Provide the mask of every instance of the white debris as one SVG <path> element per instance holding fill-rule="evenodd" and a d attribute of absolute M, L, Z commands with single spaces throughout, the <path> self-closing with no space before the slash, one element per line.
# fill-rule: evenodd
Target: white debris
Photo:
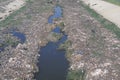
<path fill-rule="evenodd" d="M 104 69 L 105 70 L 97 69 L 92 72 L 91 73 L 92 76 L 102 76 L 106 74 L 107 72 L 108 74 L 108 70 Z"/>
<path fill-rule="evenodd" d="M 93 76 L 97 76 L 101 74 L 102 72 L 102 70 L 101 69 L 97 69 L 93 72 L 91 72 L 92 77 Z"/>

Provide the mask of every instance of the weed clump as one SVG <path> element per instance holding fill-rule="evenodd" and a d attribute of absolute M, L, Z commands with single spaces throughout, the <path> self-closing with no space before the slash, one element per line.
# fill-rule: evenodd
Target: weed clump
<path fill-rule="evenodd" d="M 55 39 L 58 40 L 63 36 L 63 34 L 53 33 L 52 33 L 53 37 L 57 38 Z"/>
<path fill-rule="evenodd" d="M 68 40 L 66 41 L 58 47 L 60 48 L 58 49 L 63 49 L 67 51 L 70 45 L 71 47 L 72 43 L 72 42 Z"/>
<path fill-rule="evenodd" d="M 72 44 L 72 42 L 68 40 L 66 41 L 62 44 L 60 45 L 58 49 L 61 50 L 62 50 L 62 49 L 66 51 L 66 54 L 65 55 L 68 60 L 70 59 L 72 54 L 73 54 L 74 50 L 73 49 L 69 49 L 69 48 Z"/>
<path fill-rule="evenodd" d="M 72 70 L 68 72 L 67 79 L 65 80 L 85 80 L 85 70 L 83 69 L 79 69 L 81 70 Z"/>

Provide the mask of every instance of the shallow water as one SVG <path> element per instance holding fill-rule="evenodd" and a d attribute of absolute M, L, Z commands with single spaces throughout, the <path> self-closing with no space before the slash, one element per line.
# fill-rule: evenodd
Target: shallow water
<path fill-rule="evenodd" d="M 26 38 L 25 34 L 22 33 L 14 29 L 13 29 L 8 32 L 5 33 L 10 34 L 11 34 L 16 37 L 21 41 L 19 42 L 23 44 L 26 40 Z M 0 52 L 4 51 L 4 49 L 8 46 L 10 46 L 8 44 L 3 41 L 4 42 L 0 42 Z M 17 46 L 13 46 L 11 47 L 15 47 Z"/>
<path fill-rule="evenodd" d="M 57 26 L 56 28 L 52 30 L 52 32 L 59 33 L 61 33 L 61 31 L 60 27 Z"/>
<path fill-rule="evenodd" d="M 11 34 L 19 39 L 21 43 L 24 43 L 26 40 L 25 34 L 22 33 L 14 30 L 14 31 L 11 32 Z"/>
<path fill-rule="evenodd" d="M 40 53 L 39 63 L 38 64 L 40 73 L 39 71 L 35 76 L 36 79 L 39 80 L 66 80 L 67 70 L 68 72 L 69 63 L 65 57 L 65 50 L 58 50 L 59 45 L 64 42 L 64 40 L 68 39 L 66 37 L 68 36 L 64 36 L 57 42 L 49 42 L 46 46 L 41 48 L 39 53 Z"/>
<path fill-rule="evenodd" d="M 66 59 L 65 54 L 65 50 L 60 50 L 58 49 L 60 45 L 60 44 L 64 43 L 67 39 L 67 35 L 64 34 L 61 30 L 59 26 L 56 27 L 56 28 L 51 31 L 58 34 L 63 34 L 63 36 L 56 42 L 47 42 L 49 43 L 45 46 L 41 48 L 40 49 L 39 55 L 40 54 L 38 65 L 39 69 L 39 72 L 35 73 L 35 79 L 38 80 L 66 80 L 66 77 L 69 66 L 69 61 Z M 55 12 L 54 10 L 54 15 L 50 16 L 48 20 L 48 23 L 52 24 L 53 23 L 53 19 L 56 18 L 62 17 L 62 10 L 60 6 L 57 6 L 54 8 Z"/>
<path fill-rule="evenodd" d="M 48 18 L 48 23 L 52 24 L 53 23 L 53 19 L 62 17 L 62 8 L 60 6 L 56 6 L 54 9 L 54 14 Z"/>
<path fill-rule="evenodd" d="M 4 51 L 5 46 L 1 46 L 3 47 L 0 47 L 0 52 Z"/>

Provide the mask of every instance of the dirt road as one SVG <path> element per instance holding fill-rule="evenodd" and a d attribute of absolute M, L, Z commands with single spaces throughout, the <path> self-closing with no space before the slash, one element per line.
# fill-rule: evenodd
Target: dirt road
<path fill-rule="evenodd" d="M 115 5 L 101 0 L 82 0 L 83 2 L 90 6 L 90 8 L 94 9 L 94 10 L 105 18 L 112 22 L 118 26 L 120 29 L 120 6 Z"/>

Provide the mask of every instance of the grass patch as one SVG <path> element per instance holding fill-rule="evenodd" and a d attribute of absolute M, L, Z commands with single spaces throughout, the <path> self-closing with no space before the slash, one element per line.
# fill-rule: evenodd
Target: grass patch
<path fill-rule="evenodd" d="M 66 41 L 62 44 L 60 45 L 58 49 L 61 50 L 62 50 L 62 49 L 66 51 L 66 54 L 65 55 L 68 60 L 70 60 L 72 53 L 73 55 L 74 50 L 73 49 L 69 49 L 69 48 L 72 44 L 72 42 L 68 40 Z"/>
<path fill-rule="evenodd" d="M 21 19 L 17 20 L 15 20 L 14 17 L 21 12 L 26 9 L 26 6 L 27 4 L 31 3 L 31 0 L 26 0 L 26 5 L 25 6 L 21 7 L 20 9 L 15 11 L 15 12 L 12 13 L 2 21 L 0 21 L 0 27 L 4 27 L 10 24 L 16 24 L 20 22 L 19 20 Z"/>
<path fill-rule="evenodd" d="M 53 32 L 52 34 L 54 38 L 55 36 L 56 40 L 58 40 L 64 35 L 60 33 L 59 35 L 59 33 L 55 33 Z"/>
<path fill-rule="evenodd" d="M 114 4 L 115 4 L 120 6 L 120 0 L 103 0 Z"/>
<path fill-rule="evenodd" d="M 88 6 L 81 2 L 81 4 L 90 14 L 90 15 L 100 22 L 103 26 L 112 32 L 116 34 L 116 35 L 120 40 L 120 27 L 119 29 L 116 25 L 104 18 L 93 10 L 94 9 L 90 9 L 89 6 Z"/>
<path fill-rule="evenodd" d="M 84 69 L 82 70 L 71 70 L 68 72 L 67 79 L 65 80 L 85 80 L 85 70 Z"/>
<path fill-rule="evenodd" d="M 62 27 L 65 27 L 65 23 L 63 22 L 62 21 L 59 25 Z"/>
<path fill-rule="evenodd" d="M 94 58 L 95 57 L 100 57 L 102 53 L 95 51 L 93 51 L 92 55 L 90 56 Z"/>
<path fill-rule="evenodd" d="M 48 2 L 46 3 L 53 4 L 53 0 L 45 0 Z"/>
<path fill-rule="evenodd" d="M 61 22 L 57 25 L 60 26 L 61 29 L 64 29 L 65 25 L 65 23 L 63 22 Z"/>
<path fill-rule="evenodd" d="M 71 55 L 73 54 L 74 50 L 72 49 L 67 49 L 66 54 L 65 53 L 66 58 L 70 61 Z"/>
<path fill-rule="evenodd" d="M 0 48 L 4 48 L 8 46 L 15 47 L 18 45 L 19 41 L 14 40 L 11 38 L 10 38 L 6 40 L 2 43 L 0 43 Z"/>
<path fill-rule="evenodd" d="M 18 45 L 19 41 L 15 41 L 17 42 L 13 41 L 15 40 L 9 39 L 5 42 L 6 45 L 10 45 L 10 46 L 14 47 Z"/>
<path fill-rule="evenodd" d="M 9 34 L 7 35 L 6 36 L 6 40 L 5 38 L 4 45 L 6 46 L 10 46 L 14 47 L 18 45 L 19 42 L 20 44 L 20 41 L 16 39 L 13 37 L 12 38 Z"/>
<path fill-rule="evenodd" d="M 64 22 L 60 22 L 60 23 L 55 24 L 55 26 L 59 26 L 61 30 L 63 30 L 65 26 L 65 23 Z"/>
<path fill-rule="evenodd" d="M 63 49 L 67 51 L 70 45 L 71 47 L 72 43 L 72 42 L 68 40 L 66 41 L 58 47 L 60 48 L 58 49 Z"/>
<path fill-rule="evenodd" d="M 6 18 L 6 19 L 0 22 L 0 27 L 5 27 L 5 26 L 10 24 L 13 23 L 11 24 L 16 23 L 16 20 L 14 20 L 14 16 L 15 16 L 24 9 L 25 9 L 25 6 L 19 9 L 19 10 L 14 12 L 7 17 Z"/>

